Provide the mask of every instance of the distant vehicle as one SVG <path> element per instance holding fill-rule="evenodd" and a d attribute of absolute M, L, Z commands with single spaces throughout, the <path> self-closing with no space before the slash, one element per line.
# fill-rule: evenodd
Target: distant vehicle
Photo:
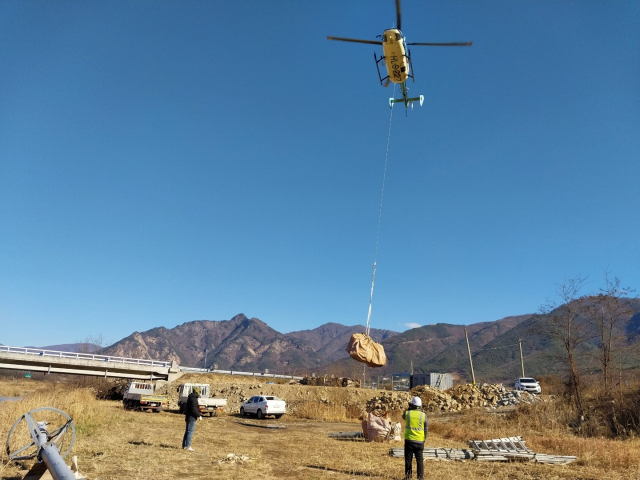
<path fill-rule="evenodd" d="M 123 405 L 125 410 L 146 410 L 160 413 L 167 404 L 169 398 L 165 395 L 154 395 L 154 387 L 152 383 L 140 382 L 131 382 L 123 396 Z"/>
<path fill-rule="evenodd" d="M 541 394 L 541 388 L 539 382 L 533 378 L 529 377 L 522 377 L 517 379 L 514 386 L 515 390 L 526 391 L 530 393 L 537 394 Z"/>
<path fill-rule="evenodd" d="M 180 413 L 184 413 L 188 397 L 195 387 L 198 387 L 200 391 L 200 395 L 198 399 L 199 410 L 203 415 L 207 413 L 212 416 L 222 412 L 224 407 L 227 405 L 227 399 L 211 398 L 210 393 L 210 384 L 202 384 L 186 383 L 178 386 L 179 397 L 178 402 Z"/>
<path fill-rule="evenodd" d="M 242 416 L 250 414 L 255 414 L 259 420 L 268 415 L 273 415 L 277 420 L 286 413 L 286 402 L 275 396 L 265 396 L 260 395 L 252 397 L 241 405 L 240 410 L 240 415 Z"/>

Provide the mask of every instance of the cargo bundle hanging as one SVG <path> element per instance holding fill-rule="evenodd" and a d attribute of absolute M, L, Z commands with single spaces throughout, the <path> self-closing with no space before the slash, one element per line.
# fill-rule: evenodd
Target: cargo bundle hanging
<path fill-rule="evenodd" d="M 366 364 L 370 367 L 383 367 L 386 363 L 386 357 L 383 346 L 381 344 L 377 343 L 368 335 L 364 333 L 359 334 L 352 334 L 346 350 L 353 359 Z"/>

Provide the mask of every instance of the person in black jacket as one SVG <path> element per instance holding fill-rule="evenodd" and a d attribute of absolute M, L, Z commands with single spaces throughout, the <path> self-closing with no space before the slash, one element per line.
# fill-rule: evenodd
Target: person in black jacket
<path fill-rule="evenodd" d="M 194 387 L 187 400 L 185 411 L 185 416 L 186 428 L 182 444 L 182 448 L 189 451 L 195 451 L 191 446 L 191 441 L 195 428 L 196 421 L 202 419 L 202 416 L 199 410 L 198 398 L 199 398 L 200 391 L 198 387 Z"/>

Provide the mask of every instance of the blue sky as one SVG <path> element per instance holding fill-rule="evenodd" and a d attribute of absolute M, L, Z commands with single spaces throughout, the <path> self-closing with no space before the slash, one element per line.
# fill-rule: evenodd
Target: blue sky
<path fill-rule="evenodd" d="M 201 319 L 226 320 L 241 312 L 260 319 L 281 332 L 313 328 L 329 321 L 351 325 L 366 322 L 390 112 L 386 101 L 394 90 L 379 85 L 373 57 L 376 46 L 326 41 L 327 35 L 373 39 L 395 23 L 394 1 L 107 1 L 102 2 L 2 0 L 0 10 L 0 343 L 11 345 L 52 345 L 101 335 L 108 344 L 135 332 Z M 424 94 L 424 106 L 405 113 L 403 107 L 394 108 L 378 249 L 372 327 L 396 330 L 440 322 L 468 324 L 537 311 L 562 280 L 579 274 L 590 277 L 586 290 L 596 290 L 608 268 L 627 285 L 640 288 L 640 1 L 427 1 L 404 0 L 402 28 L 409 42 L 474 41 L 471 48 L 411 47 L 415 78 L 410 94 Z"/>

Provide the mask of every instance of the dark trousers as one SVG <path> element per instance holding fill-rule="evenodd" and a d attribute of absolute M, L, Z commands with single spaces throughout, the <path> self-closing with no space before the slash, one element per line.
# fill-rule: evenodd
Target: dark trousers
<path fill-rule="evenodd" d="M 416 458 L 417 468 L 417 476 L 418 480 L 423 480 L 424 476 L 424 463 L 423 458 L 424 442 L 405 440 L 404 445 L 405 471 L 405 479 L 407 480 L 412 478 L 412 461 L 414 454 Z"/>
<path fill-rule="evenodd" d="M 192 418 L 186 420 L 186 428 L 185 433 L 183 437 L 182 448 L 190 447 L 191 445 L 191 441 L 195 428 L 196 420 Z"/>

